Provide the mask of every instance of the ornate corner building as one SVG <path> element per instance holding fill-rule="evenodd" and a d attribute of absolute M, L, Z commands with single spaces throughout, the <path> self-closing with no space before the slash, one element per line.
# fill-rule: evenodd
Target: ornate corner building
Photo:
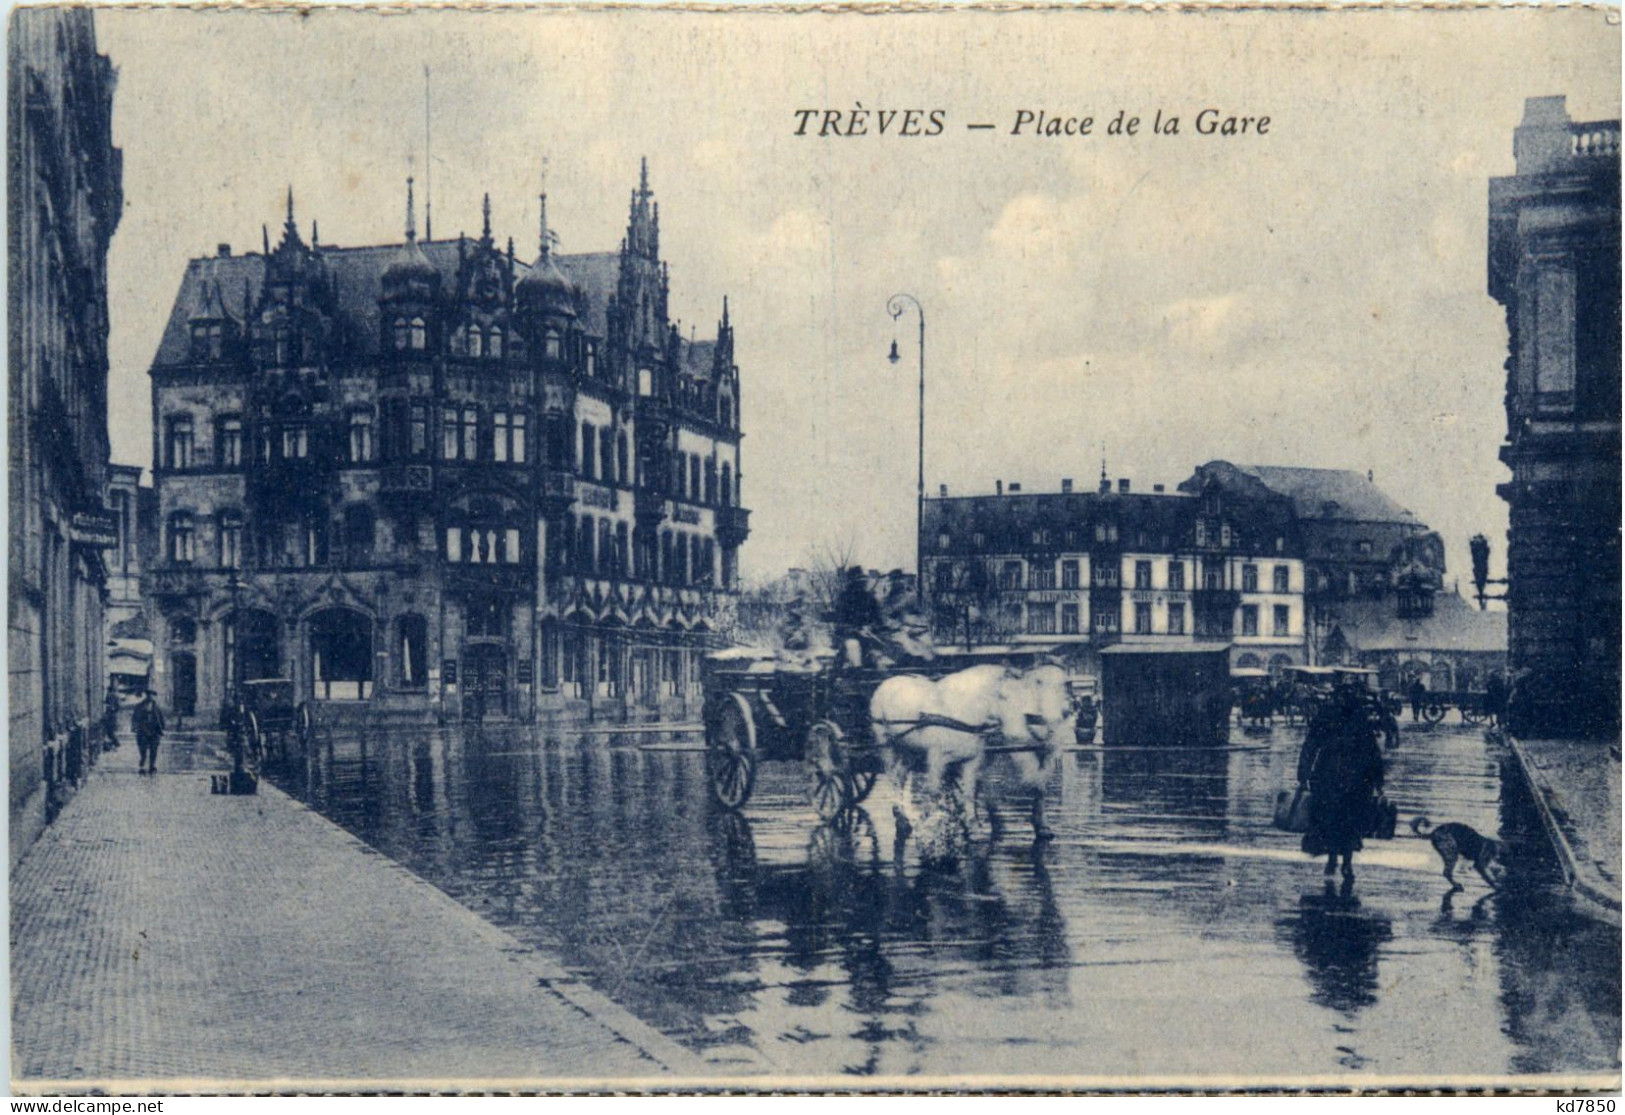
<path fill-rule="evenodd" d="M 108 476 L 107 252 L 123 208 L 121 151 L 112 144 L 111 115 L 116 76 L 109 58 L 99 53 L 89 8 L 29 8 L 12 12 L 8 50 L 8 331 L 9 409 L 8 683 L 11 851 L 15 862 L 96 756 L 86 733 L 101 714 L 104 679 L 102 611 L 108 577 L 103 552 L 117 542 L 103 502 Z"/>
<path fill-rule="evenodd" d="M 644 166 L 618 252 L 559 254 L 542 197 L 539 254 L 527 265 L 492 237 L 488 198 L 478 238 L 418 239 L 409 180 L 405 242 L 377 247 L 335 248 L 295 225 L 292 191 L 280 239 L 253 252 L 191 260 L 151 370 L 160 547 L 143 585 L 154 619 L 158 689 L 170 709 L 213 721 L 236 681 L 292 677 L 297 699 L 320 702 L 328 716 L 394 714 L 420 719 L 655 718 L 697 711 L 698 658 L 733 621 L 738 549 L 749 531 L 741 496 L 739 378 L 726 299 L 714 340 L 686 340 L 668 315 L 669 269 L 659 256 L 659 216 Z"/>
<path fill-rule="evenodd" d="M 1618 738 L 1620 707 L 1621 572 L 1620 545 L 1621 330 L 1619 121 L 1571 122 L 1562 96 L 1530 98 L 1514 136 L 1515 174 L 1489 181 L 1488 292 L 1505 308 L 1509 339 L 1505 392 L 1508 433 L 1500 454 L 1513 476 L 1497 490 L 1510 507 L 1508 558 L 1509 659 L 1516 678 L 1510 715 L 1513 730 L 1525 736 Z"/>

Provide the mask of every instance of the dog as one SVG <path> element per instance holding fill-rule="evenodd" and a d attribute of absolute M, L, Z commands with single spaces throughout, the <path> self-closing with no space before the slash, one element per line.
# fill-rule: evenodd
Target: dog
<path fill-rule="evenodd" d="M 1454 871 L 1459 859 L 1467 859 L 1484 881 L 1493 888 L 1499 890 L 1502 883 L 1491 872 L 1504 879 L 1506 868 L 1506 848 L 1502 841 L 1483 836 L 1470 826 L 1460 822 L 1450 822 L 1434 827 L 1426 816 L 1417 816 L 1411 823 L 1411 829 L 1417 836 L 1426 836 L 1443 861 L 1443 875 L 1452 885 L 1452 891 L 1465 889 L 1454 877 Z"/>

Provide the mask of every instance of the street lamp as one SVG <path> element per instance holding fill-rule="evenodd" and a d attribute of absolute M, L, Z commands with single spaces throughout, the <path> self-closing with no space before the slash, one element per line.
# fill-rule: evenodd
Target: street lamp
<path fill-rule="evenodd" d="M 925 321 L 922 306 L 915 296 L 905 293 L 897 293 L 888 300 L 887 311 L 896 322 L 911 304 L 917 314 L 919 335 L 918 342 L 919 372 L 918 403 L 918 455 L 916 549 L 916 605 L 923 616 L 925 608 L 924 602 L 923 533 L 924 484 L 923 464 L 925 403 Z M 900 359 L 897 342 L 894 336 L 888 356 L 890 362 L 895 365 Z"/>

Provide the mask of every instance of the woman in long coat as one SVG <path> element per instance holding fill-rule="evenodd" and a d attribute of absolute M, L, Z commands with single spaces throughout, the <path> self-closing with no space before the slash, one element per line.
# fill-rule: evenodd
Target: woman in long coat
<path fill-rule="evenodd" d="M 1362 835 L 1370 821 L 1374 798 L 1383 785 L 1383 763 L 1374 727 L 1358 692 L 1346 688 L 1328 702 L 1310 725 L 1299 757 L 1298 782 L 1310 791 L 1310 825 L 1303 838 L 1302 849 L 1311 856 L 1327 855 L 1324 874 L 1332 875 L 1341 855 L 1343 877 L 1353 879 L 1353 853 L 1363 848 Z"/>

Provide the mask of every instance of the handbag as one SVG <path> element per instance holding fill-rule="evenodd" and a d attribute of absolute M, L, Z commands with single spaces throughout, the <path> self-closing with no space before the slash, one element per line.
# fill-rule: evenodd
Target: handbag
<path fill-rule="evenodd" d="M 1362 835 L 1378 839 L 1394 839 L 1397 823 L 1397 806 L 1388 800 L 1380 791 L 1370 799 L 1367 822 Z"/>
<path fill-rule="evenodd" d="M 1276 828 L 1289 833 L 1298 834 L 1305 834 L 1310 826 L 1310 806 L 1313 796 L 1308 789 L 1300 787 L 1295 790 L 1280 790 L 1276 796 L 1273 823 Z"/>

